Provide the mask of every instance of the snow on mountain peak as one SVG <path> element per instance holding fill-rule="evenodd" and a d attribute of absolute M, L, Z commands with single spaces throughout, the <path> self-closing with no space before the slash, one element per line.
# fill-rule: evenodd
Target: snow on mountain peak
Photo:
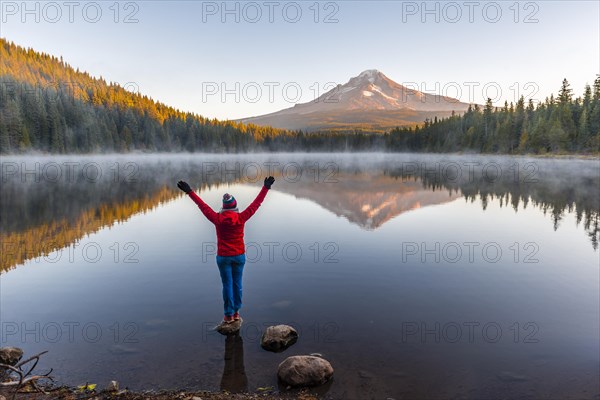
<path fill-rule="evenodd" d="M 372 83 L 380 73 L 377 69 L 371 69 L 363 71 L 359 74 L 358 78 L 366 79 L 370 82 Z"/>
<path fill-rule="evenodd" d="M 376 69 L 368 69 L 370 70 L 366 70 L 362 72 L 361 72 L 359 76 L 361 77 L 368 76 L 374 76 L 381 72 Z"/>

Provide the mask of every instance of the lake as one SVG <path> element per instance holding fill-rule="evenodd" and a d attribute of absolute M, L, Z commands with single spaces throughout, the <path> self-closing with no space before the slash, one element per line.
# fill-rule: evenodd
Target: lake
<path fill-rule="evenodd" d="M 331 399 L 533 398 L 562 399 L 597 399 L 600 395 L 599 269 L 600 167 L 598 160 L 361 153 L 357 154 L 137 155 L 6 157 L 2 159 L 1 223 L 2 259 L 0 282 L 1 344 L 22 347 L 28 355 L 47 350 L 37 371 L 51 369 L 58 382 L 77 386 L 89 381 L 103 387 L 113 378 L 131 389 L 255 390 L 266 386 L 278 391 L 277 365 L 289 355 L 319 353 L 334 365 L 334 380 L 312 391 Z M 247 262 L 244 273 L 244 322 L 239 339 L 228 339 L 213 330 L 222 317 L 221 283 L 215 261 L 215 229 L 175 184 L 183 178 L 216 210 L 225 191 L 234 195 L 241 209 L 252 201 L 269 173 L 277 179 L 262 206 L 246 226 Z M 280 354 L 261 350 L 259 337 L 267 326 L 283 323 L 298 329 L 299 342 Z"/>

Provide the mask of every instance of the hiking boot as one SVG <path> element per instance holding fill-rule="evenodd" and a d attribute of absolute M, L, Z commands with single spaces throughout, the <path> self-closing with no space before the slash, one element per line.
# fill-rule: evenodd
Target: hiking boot
<path fill-rule="evenodd" d="M 240 320 L 240 317 L 239 312 L 235 312 L 233 315 L 233 319 L 236 321 Z"/>
<path fill-rule="evenodd" d="M 223 322 L 229 324 L 234 322 L 235 321 L 233 316 L 229 316 L 225 315 L 223 319 Z"/>

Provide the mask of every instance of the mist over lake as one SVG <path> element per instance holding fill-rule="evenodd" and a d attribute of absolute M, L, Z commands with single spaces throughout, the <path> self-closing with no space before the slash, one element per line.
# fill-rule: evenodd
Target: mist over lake
<path fill-rule="evenodd" d="M 600 165 L 597 159 L 550 159 L 519 157 L 359 153 L 293 154 L 202 155 L 3 156 L 1 203 L 2 272 L 0 276 L 1 346 L 18 345 L 28 354 L 50 350 L 39 363 L 42 370 L 52 369 L 57 382 L 72 385 L 118 379 L 122 386 L 140 390 L 155 389 L 257 390 L 262 387 L 277 387 L 276 366 L 290 355 L 319 353 L 335 366 L 334 379 L 314 392 L 334 398 L 597 398 L 600 357 L 599 261 Z M 215 228 L 175 185 L 182 178 L 217 212 L 224 192 L 233 194 L 242 209 L 252 202 L 268 174 L 277 179 L 260 209 L 247 225 L 245 234 L 247 262 L 244 274 L 244 320 L 239 341 L 232 343 L 213 330 L 222 317 L 221 283 L 217 267 Z M 287 324 L 297 328 L 300 340 L 285 352 L 273 354 L 260 349 L 260 337 L 268 325 Z"/>

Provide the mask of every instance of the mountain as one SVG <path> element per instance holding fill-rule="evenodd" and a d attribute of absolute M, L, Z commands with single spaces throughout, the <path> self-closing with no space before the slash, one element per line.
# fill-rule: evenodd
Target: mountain
<path fill-rule="evenodd" d="M 381 131 L 400 126 L 421 124 L 426 118 L 451 116 L 452 112 L 461 113 L 467 110 L 470 105 L 453 98 L 425 93 L 409 88 L 395 82 L 377 70 L 366 70 L 343 85 L 338 85 L 315 100 L 269 114 L 241 119 L 240 122 L 286 129 L 300 129 L 310 131 L 327 129 L 338 130 L 352 130 L 357 128 L 363 130 Z"/>

